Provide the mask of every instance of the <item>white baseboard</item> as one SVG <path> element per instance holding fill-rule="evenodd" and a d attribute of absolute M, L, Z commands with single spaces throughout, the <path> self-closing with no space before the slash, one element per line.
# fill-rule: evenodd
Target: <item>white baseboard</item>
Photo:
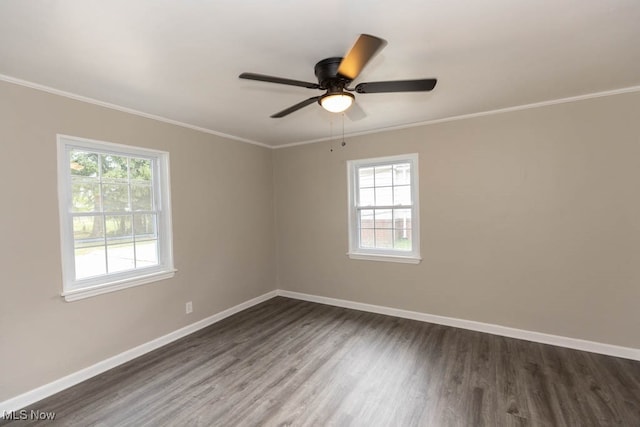
<path fill-rule="evenodd" d="M 640 349 L 619 346 L 573 338 L 519 329 L 474 321 L 417 312 L 388 307 L 369 304 L 284 290 L 278 290 L 277 295 L 285 297 L 352 309 L 398 317 L 454 327 L 535 342 L 607 355 L 640 361 Z"/>
<path fill-rule="evenodd" d="M 272 291 L 242 303 L 153 340 L 121 353 L 76 372 L 15 397 L 0 403 L 0 421 L 2 418 L 2 414 L 19 410 L 61 391 L 104 372 L 188 335 L 222 320 L 232 315 L 276 296 L 278 291 Z"/>
<path fill-rule="evenodd" d="M 524 330 L 486 323 L 429 314 L 339 299 L 283 290 L 274 290 L 223 311 L 119 354 L 35 389 L 0 403 L 0 414 L 19 410 L 63 390 L 95 376 L 215 323 L 241 311 L 277 296 L 285 297 L 392 316 L 455 327 L 536 342 L 640 361 L 640 349 L 626 347 Z"/>

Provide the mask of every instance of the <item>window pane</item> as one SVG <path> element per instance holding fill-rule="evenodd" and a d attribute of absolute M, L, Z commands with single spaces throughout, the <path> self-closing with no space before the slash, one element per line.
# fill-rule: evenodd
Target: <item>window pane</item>
<path fill-rule="evenodd" d="M 100 212 L 100 185 L 98 180 L 89 178 L 87 179 L 77 179 L 74 177 L 72 185 L 72 212 Z"/>
<path fill-rule="evenodd" d="M 111 273 L 121 271 L 130 270 L 135 268 L 134 253 L 134 245 L 132 239 L 109 239 L 107 242 L 107 250 L 108 272 Z"/>
<path fill-rule="evenodd" d="M 394 174 L 394 185 L 410 185 L 410 163 L 400 163 L 402 164 L 397 164 L 393 166 Z"/>
<path fill-rule="evenodd" d="M 374 189 L 372 188 L 368 188 L 364 189 L 360 189 L 359 193 L 360 193 L 359 205 L 362 206 L 373 206 L 374 204 Z"/>
<path fill-rule="evenodd" d="M 128 179 L 128 158 L 123 156 L 118 156 L 107 154 L 101 155 L 102 167 L 102 176 L 103 180 L 114 179 Z"/>
<path fill-rule="evenodd" d="M 381 166 L 375 167 L 375 187 L 384 186 L 392 186 L 392 165 L 387 165 L 385 166 Z"/>
<path fill-rule="evenodd" d="M 129 192 L 127 184 L 109 183 L 103 183 L 102 188 L 103 202 L 104 212 L 124 212 L 130 210 L 129 201 Z"/>
<path fill-rule="evenodd" d="M 360 212 L 359 210 L 360 216 L 360 228 L 374 228 L 374 210 L 361 210 Z"/>
<path fill-rule="evenodd" d="M 375 246 L 375 238 L 374 234 L 375 230 L 373 229 L 361 229 L 360 232 L 360 247 L 367 248 L 374 248 Z"/>
<path fill-rule="evenodd" d="M 407 228 L 410 229 L 412 228 L 411 219 L 411 209 L 394 209 L 393 212 L 394 217 L 394 221 L 393 228 L 399 229 L 403 229 Z"/>
<path fill-rule="evenodd" d="M 76 280 L 106 274 L 105 250 L 104 246 L 96 246 L 94 247 L 75 248 L 74 255 L 75 253 L 75 266 Z"/>
<path fill-rule="evenodd" d="M 70 172 L 72 176 L 98 177 L 98 154 L 86 152 L 73 149 L 70 153 Z"/>
<path fill-rule="evenodd" d="M 146 159 L 129 158 L 130 176 L 131 180 L 141 180 L 150 182 L 152 178 L 151 160 Z"/>
<path fill-rule="evenodd" d="M 134 226 L 134 231 L 136 236 L 136 240 L 154 239 L 157 238 L 156 227 L 156 221 L 157 219 L 155 214 L 137 214 L 133 216 Z"/>
<path fill-rule="evenodd" d="M 410 186 L 393 186 L 394 200 L 394 205 L 411 205 L 411 191 Z"/>
<path fill-rule="evenodd" d="M 131 184 L 131 196 L 132 210 L 143 210 L 147 211 L 152 210 L 153 206 L 152 201 L 152 193 L 150 185 L 145 185 Z"/>
<path fill-rule="evenodd" d="M 411 229 L 394 229 L 394 248 L 400 250 L 412 251 L 411 234 Z"/>
<path fill-rule="evenodd" d="M 139 268 L 145 267 L 154 266 L 159 264 L 158 257 L 157 240 L 149 240 L 147 241 L 136 241 L 135 245 L 136 251 L 136 267 Z"/>
<path fill-rule="evenodd" d="M 88 216 L 77 216 L 73 218 L 73 236 L 76 247 L 85 246 L 95 246 L 97 241 L 98 242 L 104 241 L 104 226 L 103 217 L 100 215 L 92 215 Z"/>
<path fill-rule="evenodd" d="M 375 240 L 376 238 L 375 247 L 378 248 L 393 248 L 393 230 L 389 229 L 390 230 L 385 230 L 375 229 Z"/>
<path fill-rule="evenodd" d="M 131 215 L 114 215 L 110 216 L 106 216 L 106 234 L 109 239 L 113 241 L 114 240 L 128 238 L 132 237 L 132 219 Z"/>
<path fill-rule="evenodd" d="M 376 206 L 388 206 L 392 205 L 393 200 L 392 195 L 392 187 L 384 187 L 380 188 L 376 187 L 375 190 L 375 202 Z"/>
<path fill-rule="evenodd" d="M 359 186 L 360 188 L 369 187 L 373 187 L 374 185 L 373 177 L 374 169 L 373 167 L 370 167 L 366 168 L 361 168 L 358 170 L 359 176 Z"/>
<path fill-rule="evenodd" d="M 385 228 L 389 229 L 393 228 L 392 225 L 392 210 L 375 210 L 375 228 L 378 229 Z"/>

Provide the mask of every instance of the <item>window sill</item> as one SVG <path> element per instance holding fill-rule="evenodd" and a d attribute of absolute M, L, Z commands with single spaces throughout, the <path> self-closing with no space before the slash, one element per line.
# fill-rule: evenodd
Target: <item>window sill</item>
<path fill-rule="evenodd" d="M 401 256 L 384 254 L 374 254 L 352 253 L 347 253 L 350 259 L 364 260 L 373 261 L 392 262 L 414 264 L 419 264 L 423 258 L 416 256 Z"/>
<path fill-rule="evenodd" d="M 172 270 L 157 272 L 143 276 L 125 279 L 107 283 L 84 288 L 66 291 L 61 294 L 67 302 L 74 301 L 125 289 L 146 284 L 157 281 L 174 277 L 177 270 L 173 269 Z"/>

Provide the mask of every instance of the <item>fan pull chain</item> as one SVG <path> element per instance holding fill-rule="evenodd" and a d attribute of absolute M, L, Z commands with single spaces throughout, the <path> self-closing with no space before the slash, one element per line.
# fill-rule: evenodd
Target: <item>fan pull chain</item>
<path fill-rule="evenodd" d="M 333 152 L 333 121 L 331 117 L 330 122 L 330 152 Z"/>
<path fill-rule="evenodd" d="M 345 115 L 343 111 L 342 116 L 342 141 L 341 145 L 342 147 L 346 146 L 346 143 L 344 137 L 345 132 L 344 131 Z"/>

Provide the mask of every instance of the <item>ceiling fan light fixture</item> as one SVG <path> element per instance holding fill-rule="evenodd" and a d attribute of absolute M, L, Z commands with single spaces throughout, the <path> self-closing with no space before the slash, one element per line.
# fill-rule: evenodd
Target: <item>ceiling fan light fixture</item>
<path fill-rule="evenodd" d="M 318 101 L 323 108 L 328 111 L 334 113 L 339 113 L 343 112 L 349 108 L 353 104 L 355 97 L 350 93 L 342 91 L 337 93 L 328 93 L 321 97 Z"/>

